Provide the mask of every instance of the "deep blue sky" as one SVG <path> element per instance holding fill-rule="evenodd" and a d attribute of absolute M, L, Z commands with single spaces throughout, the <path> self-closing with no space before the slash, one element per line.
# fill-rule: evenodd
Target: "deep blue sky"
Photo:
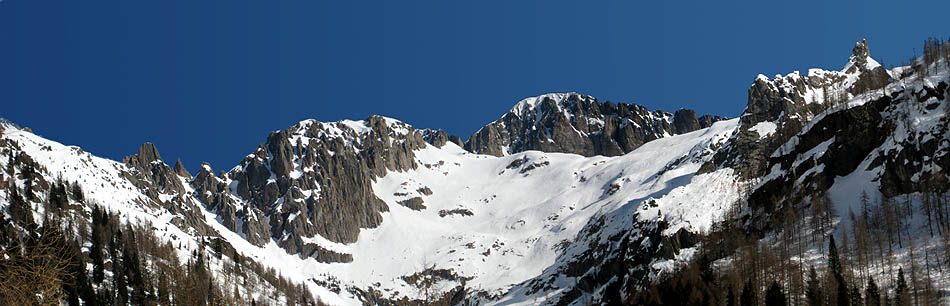
<path fill-rule="evenodd" d="M 500 117 L 519 99 L 548 92 L 576 91 L 614 102 L 633 102 L 655 109 L 695 108 L 698 112 L 737 116 L 745 106 L 748 86 L 758 73 L 771 75 L 816 67 L 841 69 L 857 39 L 869 38 L 872 56 L 888 65 L 909 58 L 927 36 L 947 37 L 950 0 L 929 3 L 848 1 L 651 2 L 539 1 L 436 1 L 418 2 L 314 1 L 124 1 L 0 0 L 0 116 L 32 129 L 38 134 L 68 144 L 78 145 L 95 154 L 121 160 L 145 141 L 154 141 L 169 164 L 180 157 L 191 170 L 207 160 L 217 169 L 229 169 L 261 142 L 269 131 L 282 129 L 308 117 L 327 121 L 364 118 L 371 113 L 394 117 L 421 128 L 441 128 L 465 138 L 481 126 Z"/>

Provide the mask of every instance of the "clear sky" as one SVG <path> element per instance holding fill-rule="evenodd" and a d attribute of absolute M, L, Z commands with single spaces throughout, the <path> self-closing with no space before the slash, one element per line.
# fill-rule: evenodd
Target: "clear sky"
<path fill-rule="evenodd" d="M 727 116 L 738 116 L 747 102 L 747 88 L 758 73 L 772 75 L 815 67 L 841 69 L 857 39 L 868 38 L 872 56 L 888 66 L 910 58 L 928 36 L 950 36 L 950 1 L 609 1 L 322 1 L 310 0 L 256 1 L 0 0 L 0 116 L 32 129 L 40 135 L 116 160 L 133 153 L 142 142 L 153 141 L 169 164 L 180 157 L 193 172 L 202 161 L 210 161 L 216 170 L 229 169 L 265 139 L 267 133 L 309 118 L 327 121 L 364 118 L 372 113 L 396 118 L 420 128 L 441 128 L 465 139 L 481 126 L 500 117 L 519 99 L 544 93 L 575 91 L 613 102 L 631 102 L 669 111 L 684 107 Z"/>

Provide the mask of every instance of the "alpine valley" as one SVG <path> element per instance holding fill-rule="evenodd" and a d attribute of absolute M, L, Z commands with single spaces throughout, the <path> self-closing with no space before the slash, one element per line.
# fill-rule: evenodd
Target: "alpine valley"
<path fill-rule="evenodd" d="M 749 88 L 747 106 L 737 118 L 701 114 L 684 108 L 671 113 L 632 104 L 609 102 L 578 93 L 552 93 L 524 99 L 465 140 L 438 129 L 419 129 L 396 119 L 379 116 L 333 122 L 304 121 L 270 133 L 234 167 L 204 164 L 198 170 L 165 160 L 150 142 L 122 161 L 109 160 L 40 136 L 7 120 L 0 123 L 0 249 L 0 296 L 10 302 L 18 292 L 33 292 L 33 300 L 74 305 L 606 305 L 732 305 L 781 298 L 795 305 L 848 301 L 853 305 L 909 302 L 930 306 L 950 302 L 950 107 L 950 44 L 928 39 L 922 56 L 889 70 L 871 57 L 867 41 L 857 42 L 841 70 L 814 69 L 770 77 L 757 75 Z"/>

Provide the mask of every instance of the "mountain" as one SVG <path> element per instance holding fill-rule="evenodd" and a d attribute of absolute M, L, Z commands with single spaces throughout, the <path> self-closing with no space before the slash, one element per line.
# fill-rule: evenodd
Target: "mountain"
<path fill-rule="evenodd" d="M 630 152 L 647 142 L 663 137 L 690 132 L 711 126 L 714 122 L 724 119 L 719 116 L 704 115 L 698 118 L 693 110 L 681 109 L 672 114 L 658 110 L 652 112 L 641 106 L 633 104 L 602 102 L 593 97 L 574 93 L 561 94 L 549 94 L 528 98 L 518 102 L 512 109 L 501 118 L 478 130 L 465 144 L 465 149 L 474 153 L 500 156 L 532 150 L 547 152 L 572 153 L 590 157 L 595 155 L 618 156 Z"/>
<path fill-rule="evenodd" d="M 813 69 L 769 78 L 759 74 L 750 86 L 747 107 L 737 119 L 704 115 L 683 108 L 672 114 L 632 104 L 604 102 L 578 93 L 547 94 L 522 100 L 499 119 L 478 130 L 466 142 L 441 130 L 419 129 L 398 120 L 379 116 L 333 122 L 307 120 L 271 133 L 235 167 L 218 172 L 208 163 L 191 173 L 178 162 L 171 167 L 149 142 L 121 162 L 99 158 L 74 146 L 64 146 L 5 120 L 0 125 L 1 246 L 10 267 L 43 250 L 45 236 L 67 240 L 63 258 L 71 268 L 63 299 L 101 302 L 188 301 L 192 304 L 505 304 L 585 305 L 590 304 L 690 304 L 726 299 L 722 285 L 745 281 L 743 275 L 785 275 L 786 292 L 803 288 L 805 264 L 824 269 L 823 255 L 830 235 L 840 237 L 850 270 L 847 280 L 879 277 L 882 286 L 893 286 L 885 259 L 913 272 L 912 280 L 923 282 L 923 264 L 936 289 L 948 286 L 944 233 L 950 229 L 950 210 L 947 206 L 950 94 L 950 44 L 929 41 L 924 56 L 905 66 L 886 69 L 871 57 L 868 41 L 859 41 L 842 70 Z M 746 256 L 752 252 L 780 253 L 781 261 L 767 262 L 768 256 Z M 874 242 L 892 255 L 869 256 Z M 761 289 L 768 285 L 766 277 L 753 277 Z M 18 270 L 0 269 L 10 280 Z M 687 277 L 694 267 L 703 277 Z"/>

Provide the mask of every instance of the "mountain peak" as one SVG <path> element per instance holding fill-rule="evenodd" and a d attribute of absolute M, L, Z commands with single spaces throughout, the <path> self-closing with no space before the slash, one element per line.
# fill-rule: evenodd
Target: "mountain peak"
<path fill-rule="evenodd" d="M 866 39 L 863 39 L 863 40 L 856 42 L 854 47 L 852 51 L 853 57 L 858 58 L 865 58 L 870 57 L 869 49 L 868 47 L 868 43 Z"/>
<path fill-rule="evenodd" d="M 523 99 L 499 119 L 483 127 L 469 138 L 464 149 L 474 153 L 502 156 L 529 150 L 548 152 L 571 153 L 586 156 L 602 155 L 607 156 L 623 155 L 650 141 L 671 135 L 684 133 L 707 127 L 722 117 L 706 115 L 701 122 L 693 111 L 680 110 L 678 116 L 659 110 L 652 111 L 643 106 L 634 104 L 602 102 L 591 96 L 568 91 L 568 93 L 550 93 Z"/>
<path fill-rule="evenodd" d="M 871 58 L 867 39 L 856 42 L 852 50 L 852 54 L 849 59 L 847 65 L 840 71 L 846 74 L 853 75 L 863 74 L 868 71 L 877 70 L 877 68 L 882 67 L 878 62 L 872 58 Z"/>
<path fill-rule="evenodd" d="M 138 149 L 136 155 L 130 157 L 126 157 L 125 163 L 132 159 L 136 159 L 141 165 L 146 165 L 151 163 L 155 161 L 160 161 L 162 159 L 156 147 L 153 143 L 149 142 L 144 142 Z"/>
<path fill-rule="evenodd" d="M 183 165 L 180 159 L 178 159 L 175 164 L 173 169 L 175 173 L 182 177 L 189 178 L 189 180 L 192 176 L 191 175 Z"/>
<path fill-rule="evenodd" d="M 533 110 L 536 107 L 548 100 L 552 101 L 558 106 L 562 105 L 564 101 L 571 97 L 581 98 L 582 95 L 575 92 L 569 92 L 565 93 L 548 93 L 532 97 L 525 98 L 516 103 L 509 112 L 519 116 L 523 114 L 527 111 Z M 592 98 L 589 96 L 583 96 L 587 98 Z"/>

